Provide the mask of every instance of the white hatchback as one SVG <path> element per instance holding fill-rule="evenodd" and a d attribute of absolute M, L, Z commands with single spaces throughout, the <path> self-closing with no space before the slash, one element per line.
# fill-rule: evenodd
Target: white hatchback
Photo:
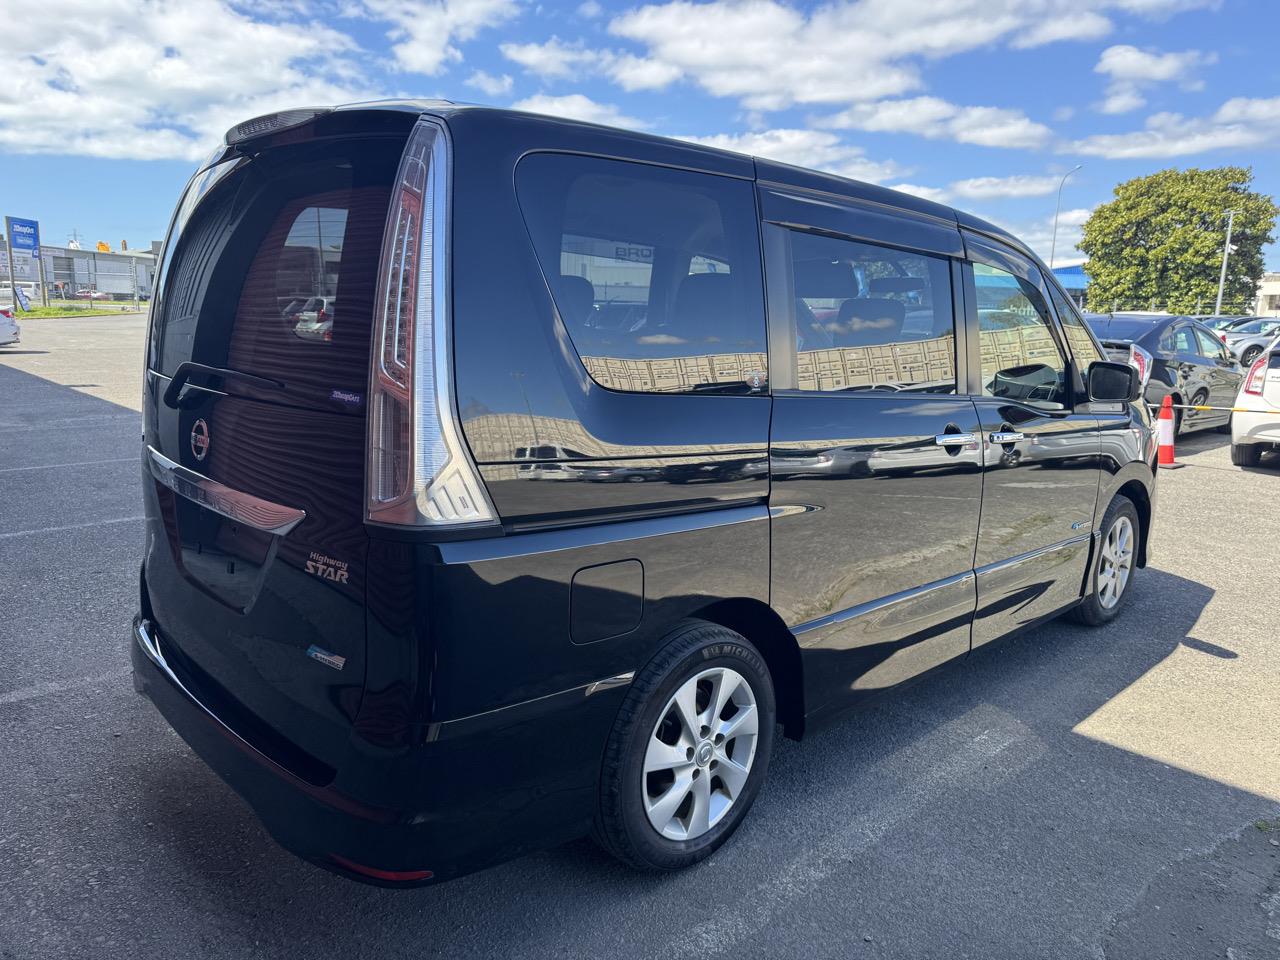
<path fill-rule="evenodd" d="M 1237 409 L 1257 412 L 1234 412 L 1231 423 L 1232 446 L 1231 451 L 1232 463 L 1241 466 L 1255 466 L 1266 449 L 1280 449 L 1280 337 L 1270 343 L 1252 364 L 1239 391 L 1235 404 Z"/>
<path fill-rule="evenodd" d="M 20 328 L 15 319 L 12 310 L 6 307 L 0 306 L 0 346 L 18 343 L 20 339 Z"/>

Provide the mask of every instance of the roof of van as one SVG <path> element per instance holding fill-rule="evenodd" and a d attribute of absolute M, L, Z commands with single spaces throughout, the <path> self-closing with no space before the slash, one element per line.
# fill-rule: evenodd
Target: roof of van
<path fill-rule="evenodd" d="M 758 179 L 850 198 L 938 218 L 1001 239 L 1038 261 L 1038 257 L 1018 238 L 1001 227 L 961 210 L 894 189 L 759 157 L 753 157 Z M 666 137 L 556 116 L 440 99 L 400 99 L 345 104 L 332 108 L 336 111 L 363 110 L 391 110 L 442 115 L 482 112 L 496 120 L 506 117 L 525 120 L 536 117 L 539 121 L 577 130 L 597 131 L 648 145 L 677 145 L 688 155 L 700 154 L 706 157 L 711 169 L 723 168 L 726 161 L 739 163 L 745 154 L 671 137 Z"/>

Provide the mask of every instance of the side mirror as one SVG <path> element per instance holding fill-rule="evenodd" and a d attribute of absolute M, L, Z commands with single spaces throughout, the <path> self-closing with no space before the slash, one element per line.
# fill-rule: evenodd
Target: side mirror
<path fill-rule="evenodd" d="M 1138 371 L 1128 363 L 1104 361 L 1095 361 L 1089 365 L 1087 382 L 1089 401 L 1094 402 L 1132 402 L 1141 398 L 1142 386 Z"/>

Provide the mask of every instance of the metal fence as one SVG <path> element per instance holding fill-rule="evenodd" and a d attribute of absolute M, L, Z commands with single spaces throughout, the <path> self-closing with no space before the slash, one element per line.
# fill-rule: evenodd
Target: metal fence
<path fill-rule="evenodd" d="M 60 247 L 41 246 L 44 290 L 50 304 L 62 305 L 72 302 L 138 307 L 151 296 L 156 258 L 148 253 L 109 253 Z M 42 302 L 39 271 L 33 259 L 14 257 L 13 284 L 23 291 L 35 307 Z M 0 301 L 13 301 L 7 253 L 0 244 Z"/>

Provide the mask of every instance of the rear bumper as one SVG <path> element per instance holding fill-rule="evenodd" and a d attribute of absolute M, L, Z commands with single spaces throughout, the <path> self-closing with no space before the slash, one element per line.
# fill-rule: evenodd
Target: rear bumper
<path fill-rule="evenodd" d="M 378 750 L 353 738 L 349 758 L 330 785 L 318 786 L 300 778 L 249 743 L 196 697 L 165 659 L 163 635 L 139 615 L 133 622 L 131 652 L 134 684 L 209 767 L 245 799 L 277 843 L 298 856 L 363 882 L 386 886 L 416 886 L 443 880 L 584 834 L 589 827 L 602 742 L 582 741 L 570 753 L 577 761 L 559 769 L 548 769 L 546 743 L 564 741 L 566 729 L 607 729 L 625 688 L 622 684 L 600 696 L 567 699 L 561 709 L 531 718 L 525 713 L 514 724 L 471 724 L 457 735 L 401 751 Z"/>
<path fill-rule="evenodd" d="M 1280 412 L 1273 414 L 1261 414 L 1239 413 L 1234 415 L 1232 423 L 1232 442 L 1236 444 L 1253 444 L 1258 443 L 1275 444 L 1280 443 Z"/>

